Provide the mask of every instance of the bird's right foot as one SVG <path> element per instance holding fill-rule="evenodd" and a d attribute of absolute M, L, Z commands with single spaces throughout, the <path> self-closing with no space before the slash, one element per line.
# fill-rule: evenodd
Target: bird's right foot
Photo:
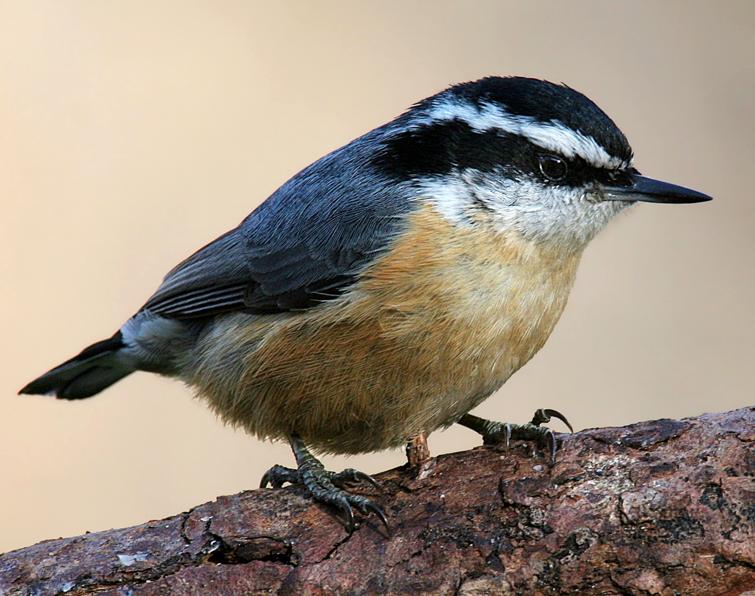
<path fill-rule="evenodd" d="M 377 488 L 378 484 L 371 476 L 350 468 L 339 472 L 333 472 L 326 470 L 321 462 L 313 456 L 298 436 L 292 436 L 290 440 L 297 462 L 298 470 L 279 465 L 275 465 L 266 472 L 261 481 L 260 487 L 264 488 L 269 485 L 276 489 L 287 483 L 303 485 L 315 501 L 335 507 L 343 513 L 346 529 L 351 533 L 356 527 L 353 510 L 354 507 L 364 515 L 375 514 L 388 529 L 388 523 L 384 511 L 371 500 L 361 495 L 353 494 L 344 489 L 345 484 L 360 482 L 367 482 Z"/>
<path fill-rule="evenodd" d="M 537 409 L 530 423 L 522 424 L 516 424 L 491 421 L 470 414 L 466 414 L 457 422 L 477 432 L 483 436 L 484 445 L 502 444 L 508 447 L 511 440 L 534 441 L 546 446 L 550 453 L 551 464 L 556 462 L 557 441 L 555 434 L 550 428 L 541 425 L 550 421 L 551 417 L 563 421 L 572 433 L 572 427 L 564 415 L 554 409 Z"/>

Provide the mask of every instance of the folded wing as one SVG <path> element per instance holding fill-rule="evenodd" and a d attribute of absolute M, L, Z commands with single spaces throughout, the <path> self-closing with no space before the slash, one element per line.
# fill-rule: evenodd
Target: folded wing
<path fill-rule="evenodd" d="M 323 158 L 298 174 L 279 189 L 237 227 L 201 249 L 170 271 L 157 291 L 141 309 L 164 317 L 183 319 L 206 317 L 226 312 L 273 313 L 306 309 L 338 296 L 348 289 L 365 266 L 389 248 L 391 241 L 400 231 L 405 214 L 414 208 L 406 192 L 374 171 L 369 160 L 379 129 Z"/>

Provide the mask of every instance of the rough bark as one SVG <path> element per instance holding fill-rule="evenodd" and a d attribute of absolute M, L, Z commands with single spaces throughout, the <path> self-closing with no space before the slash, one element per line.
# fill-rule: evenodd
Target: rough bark
<path fill-rule="evenodd" d="M 384 506 L 393 527 L 389 538 L 372 517 L 349 536 L 332 512 L 309 501 L 299 488 L 257 490 L 220 498 L 179 515 L 129 528 L 48 541 L 0 556 L 0 594 L 161 594 L 350 593 L 561 594 L 739 594 L 755 588 L 755 452 L 755 407 L 679 421 L 663 420 L 563 435 L 557 463 L 551 467 L 542 453 L 533 454 L 531 446 L 515 443 L 508 452 L 485 447 L 439 457 L 415 479 L 407 469 L 395 469 L 378 475 L 384 491 L 373 496 Z"/>

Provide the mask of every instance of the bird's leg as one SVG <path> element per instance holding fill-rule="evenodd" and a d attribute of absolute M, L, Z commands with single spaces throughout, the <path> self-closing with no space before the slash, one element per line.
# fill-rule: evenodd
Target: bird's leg
<path fill-rule="evenodd" d="M 564 422 L 572 433 L 572 427 L 564 415 L 554 409 L 537 409 L 530 423 L 524 424 L 514 424 L 491 421 L 469 414 L 462 416 L 458 423 L 477 432 L 482 435 L 484 444 L 489 445 L 503 443 L 507 448 L 511 440 L 536 441 L 549 447 L 552 463 L 555 463 L 557 444 L 554 432 L 541 424 L 549 422 L 551 418 L 556 418 Z"/>
<path fill-rule="evenodd" d="M 334 506 L 343 512 L 347 531 L 352 532 L 355 526 L 352 505 L 365 515 L 375 513 L 387 528 L 388 524 L 386 516 L 380 507 L 364 496 L 351 494 L 342 488 L 346 483 L 365 481 L 378 488 L 378 483 L 368 475 L 350 468 L 337 473 L 326 470 L 321 462 L 312 455 L 298 435 L 292 435 L 289 439 L 298 467 L 294 469 L 276 465 L 269 469 L 262 478 L 260 487 L 265 488 L 268 484 L 275 488 L 280 488 L 284 483 L 302 484 L 315 501 Z"/>
<path fill-rule="evenodd" d="M 431 459 L 429 448 L 427 442 L 427 432 L 422 432 L 410 438 L 406 445 L 406 454 L 408 463 L 411 468 L 418 469 Z"/>
<path fill-rule="evenodd" d="M 418 434 L 410 437 L 406 445 L 406 453 L 409 471 L 416 479 L 420 480 L 426 477 L 432 470 L 434 466 L 434 461 L 431 456 L 427 441 L 428 433 L 422 432 Z"/>

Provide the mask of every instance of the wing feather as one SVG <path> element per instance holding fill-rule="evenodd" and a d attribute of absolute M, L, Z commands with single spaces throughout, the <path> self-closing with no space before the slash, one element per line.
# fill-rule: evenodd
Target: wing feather
<path fill-rule="evenodd" d="M 170 271 L 157 291 L 142 308 L 165 317 L 183 319 L 211 316 L 230 311 L 269 313 L 307 309 L 336 297 L 346 291 L 366 265 L 386 251 L 403 226 L 403 216 L 415 207 L 406 188 L 381 176 L 370 162 L 376 146 L 387 133 L 386 127 L 373 131 L 316 162 L 292 178 L 263 203 L 238 226 L 193 254 Z"/>

